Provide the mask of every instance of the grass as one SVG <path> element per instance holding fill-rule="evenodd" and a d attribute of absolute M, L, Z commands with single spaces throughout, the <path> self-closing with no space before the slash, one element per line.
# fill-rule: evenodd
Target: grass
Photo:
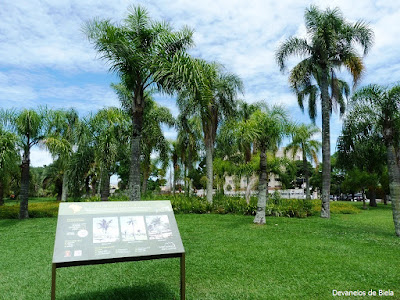
<path fill-rule="evenodd" d="M 55 202 L 57 201 L 55 197 L 30 197 L 29 200 L 29 204 L 34 203 L 44 203 L 42 202 L 50 203 Z M 11 206 L 19 204 L 19 200 L 6 198 L 4 201 L 6 206 Z"/>
<path fill-rule="evenodd" d="M 400 239 L 395 236 L 390 207 L 379 206 L 357 214 L 333 214 L 330 220 L 311 217 L 305 219 L 268 217 L 266 227 L 252 224 L 253 216 L 204 214 L 200 215 L 186 214 L 176 215 L 186 253 L 186 265 L 187 299 L 328 299 L 332 297 L 332 290 L 392 290 L 395 296 L 390 299 L 400 299 L 400 270 L 397 258 L 400 248 Z M 160 260 L 66 268 L 57 270 L 57 299 L 179 299 L 179 259 Z M 56 218 L 38 218 L 23 221 L 13 220 L 0 220 L 0 299 L 50 299 L 51 264 L 56 223 Z M 355 203 L 356 208 L 362 203 Z"/>

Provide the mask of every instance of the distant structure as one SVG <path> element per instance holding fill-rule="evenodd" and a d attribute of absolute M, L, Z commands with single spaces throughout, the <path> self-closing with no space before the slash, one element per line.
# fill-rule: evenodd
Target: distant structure
<path fill-rule="evenodd" d="M 268 192 L 273 194 L 276 190 L 280 193 L 283 198 L 293 198 L 300 199 L 305 198 L 305 181 L 301 186 L 301 188 L 290 189 L 282 190 L 282 183 L 279 178 L 274 174 L 269 174 L 268 187 Z M 235 176 L 225 176 L 224 193 L 230 195 L 244 194 L 248 185 L 247 178 L 245 177 L 241 178 L 239 189 L 235 191 L 235 187 L 238 183 L 235 180 Z M 293 155 L 291 150 L 285 155 L 288 159 L 296 161 L 298 160 L 303 161 L 303 155 L 301 151 L 298 151 L 295 155 L 293 160 Z M 286 149 L 282 146 L 275 154 L 276 157 L 281 158 L 285 157 L 284 150 Z M 258 180 L 258 178 L 254 176 L 248 179 L 250 184 L 255 184 Z M 251 187 L 252 194 L 256 194 L 255 186 Z M 313 193 L 311 198 L 316 198 L 318 194 Z"/>
<path fill-rule="evenodd" d="M 251 194 L 255 195 L 259 192 L 255 188 L 256 184 L 258 181 L 258 176 L 254 175 L 248 179 L 244 176 L 241 178 L 240 182 L 237 182 L 235 176 L 226 176 L 224 186 L 224 193 L 227 195 L 244 195 L 249 184 L 253 185 L 251 188 Z M 274 174 L 269 174 L 268 189 L 269 193 L 279 192 L 283 198 L 291 198 L 300 199 L 305 198 L 305 181 L 301 186 L 301 188 L 290 189 L 282 190 L 282 183 L 280 179 Z M 302 152 L 298 151 L 295 155 L 293 160 L 293 155 L 290 150 L 286 155 L 288 159 L 296 161 L 299 160 L 301 161 L 303 158 Z M 284 150 L 286 149 L 282 146 L 275 154 L 276 157 L 281 158 L 285 157 Z M 161 191 L 165 193 L 171 192 L 171 187 L 168 185 L 164 186 L 161 186 Z M 197 191 L 197 196 L 205 196 L 205 191 L 201 189 Z M 317 196 L 316 192 L 314 192 L 311 197 L 315 199 Z"/>

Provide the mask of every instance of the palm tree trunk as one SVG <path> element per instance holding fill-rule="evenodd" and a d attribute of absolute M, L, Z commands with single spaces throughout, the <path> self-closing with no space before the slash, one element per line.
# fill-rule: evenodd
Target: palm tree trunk
<path fill-rule="evenodd" d="M 373 207 L 377 207 L 376 198 L 376 188 L 375 187 L 371 188 L 371 190 L 370 201 L 369 206 Z"/>
<path fill-rule="evenodd" d="M 387 148 L 387 157 L 388 163 L 389 179 L 390 195 L 392 204 L 393 218 L 396 235 L 400 237 L 400 174 L 398 166 L 396 162 L 395 150 L 392 144 L 389 144 Z"/>
<path fill-rule="evenodd" d="M 206 164 L 207 184 L 206 188 L 207 190 L 207 201 L 211 204 L 213 201 L 213 147 L 212 143 L 209 139 L 207 142 L 206 140 Z"/>
<path fill-rule="evenodd" d="M 91 193 L 93 197 L 96 196 L 97 185 L 98 183 L 97 178 L 94 178 L 92 181 L 92 193 Z"/>
<path fill-rule="evenodd" d="M 304 145 L 303 147 L 303 168 L 306 185 L 306 198 L 307 200 L 311 200 L 309 184 L 309 173 L 307 160 L 305 151 L 304 150 Z"/>
<path fill-rule="evenodd" d="M 329 200 L 330 192 L 331 173 L 330 150 L 330 102 L 328 90 L 328 72 L 325 68 L 322 73 L 321 84 L 321 96 L 322 118 L 322 161 L 323 165 L 322 170 L 322 193 L 321 218 L 330 218 L 330 198 Z"/>
<path fill-rule="evenodd" d="M 132 136 L 131 147 L 131 163 L 130 170 L 129 183 L 130 201 L 140 201 L 140 136 L 136 136 L 134 135 Z"/>
<path fill-rule="evenodd" d="M 63 176 L 62 188 L 62 192 L 61 201 L 63 202 L 67 201 L 68 191 L 68 175 L 66 170 L 65 169 Z"/>
<path fill-rule="evenodd" d="M 143 175 L 143 179 L 141 192 L 144 194 L 146 194 L 147 190 L 147 181 L 149 177 L 148 172 L 147 170 L 144 170 Z"/>
<path fill-rule="evenodd" d="M 108 201 L 109 196 L 110 192 L 110 177 L 107 170 L 103 170 L 102 172 L 101 185 L 100 196 L 101 194 L 101 201 Z"/>
<path fill-rule="evenodd" d="M 366 210 L 367 209 L 366 204 L 366 198 L 365 191 L 366 190 L 362 189 L 362 195 L 363 205 L 363 209 Z"/>
<path fill-rule="evenodd" d="M 191 149 L 189 149 L 188 154 L 188 162 L 187 160 L 188 165 L 187 170 L 188 174 L 187 175 L 188 180 L 187 191 L 187 196 L 190 196 L 192 185 L 192 181 L 190 177 L 192 169 L 192 158 Z"/>
<path fill-rule="evenodd" d="M 132 105 L 133 103 L 131 114 L 132 123 L 131 144 L 131 160 L 129 178 L 129 195 L 130 201 L 140 201 L 140 182 L 141 177 L 140 166 L 141 144 L 141 138 L 143 122 L 144 107 L 143 86 L 138 85 L 134 92 L 134 96 L 132 100 Z"/>
<path fill-rule="evenodd" d="M 89 178 L 90 180 L 89 176 L 86 176 L 85 181 L 85 194 L 88 198 L 90 194 L 90 193 Z"/>
<path fill-rule="evenodd" d="M 251 192 L 251 190 L 256 180 L 256 177 L 254 176 L 250 177 L 250 179 L 249 178 L 249 176 L 247 176 L 247 185 L 245 195 L 245 197 L 247 204 L 250 204 Z M 248 181 L 250 180 L 250 182 Z"/>
<path fill-rule="evenodd" d="M 150 157 L 151 156 L 147 155 L 146 156 L 144 163 L 143 179 L 142 184 L 142 191 L 141 191 L 144 195 L 147 191 L 147 179 L 148 181 L 150 170 L 149 172 L 150 166 Z"/>
<path fill-rule="evenodd" d="M 265 213 L 267 198 L 267 191 L 268 193 L 267 184 L 267 165 L 266 154 L 264 149 L 261 149 L 260 156 L 260 167 L 259 184 L 259 188 L 258 199 L 256 215 L 253 222 L 257 224 L 264 224 L 266 223 L 265 216 L 266 218 Z"/>
<path fill-rule="evenodd" d="M 26 149 L 25 149 L 21 166 L 21 185 L 20 198 L 21 196 L 20 207 L 19 218 L 24 219 L 29 218 L 28 208 L 29 186 L 29 180 L 30 178 L 29 174 L 30 168 L 30 149 L 28 148 Z"/>
<path fill-rule="evenodd" d="M 0 179 L 0 206 L 3 206 L 4 204 L 4 188 L 3 181 L 4 180 Z"/>

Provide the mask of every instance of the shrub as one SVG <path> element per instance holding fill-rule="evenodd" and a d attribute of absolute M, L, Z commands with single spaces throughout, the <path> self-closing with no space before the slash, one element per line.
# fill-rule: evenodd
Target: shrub
<path fill-rule="evenodd" d="M 29 214 L 30 218 L 57 217 L 58 213 L 59 202 L 43 202 L 41 203 L 33 203 L 29 204 L 28 209 Z M 13 205 L 9 206 L 0 206 L 0 219 L 18 219 L 20 206 L 18 205 Z"/>
<path fill-rule="evenodd" d="M 343 202 L 339 202 L 333 201 L 335 202 L 330 202 L 330 210 L 332 214 L 356 214 L 361 212 L 361 210 L 356 206 L 350 203 Z M 321 200 L 312 200 L 312 210 L 314 215 L 316 215 L 320 213 L 321 209 Z"/>
<path fill-rule="evenodd" d="M 190 213 L 203 214 L 207 213 L 228 214 L 255 215 L 257 207 L 257 197 L 251 197 L 249 205 L 243 197 L 232 197 L 221 195 L 215 195 L 212 205 L 208 203 L 205 197 L 189 196 L 182 194 L 175 195 L 145 195 L 141 200 L 170 200 L 175 213 Z M 318 215 L 321 208 L 321 200 L 285 199 L 275 194 L 270 197 L 266 207 L 266 215 L 268 216 L 305 218 L 311 215 Z M 59 202 L 49 202 L 29 203 L 29 214 L 31 218 L 53 217 L 57 217 Z M 331 213 L 336 214 L 355 214 L 360 212 L 359 208 L 349 203 L 337 202 L 331 202 Z M 14 219 L 18 218 L 19 210 L 19 205 L 0 206 L 0 219 Z M 127 195 L 121 194 L 109 197 L 111 201 L 128 201 Z M 100 201 L 99 197 L 80 198 L 79 201 L 88 202 Z"/>

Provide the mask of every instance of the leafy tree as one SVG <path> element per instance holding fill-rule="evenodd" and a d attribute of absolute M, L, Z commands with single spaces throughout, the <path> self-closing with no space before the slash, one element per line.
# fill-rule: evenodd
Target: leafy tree
<path fill-rule="evenodd" d="M 29 218 L 28 209 L 28 203 L 30 180 L 30 154 L 31 148 L 44 140 L 46 135 L 46 122 L 47 120 L 46 115 L 48 114 L 47 109 L 42 108 L 36 111 L 32 109 L 25 109 L 18 111 L 12 110 L 2 111 L 3 121 L 9 129 L 17 135 L 17 142 L 18 148 L 23 151 L 21 167 L 21 180 L 20 203 L 19 219 L 24 219 Z"/>
<path fill-rule="evenodd" d="M 155 87 L 164 92 L 173 93 L 186 79 L 187 71 L 185 67 L 190 59 L 184 55 L 186 49 L 192 45 L 192 30 L 185 27 L 180 31 L 174 32 L 169 24 L 165 22 L 156 22 L 150 19 L 147 11 L 139 6 L 129 10 L 129 14 L 123 21 L 121 25 L 112 24 L 111 20 L 99 20 L 95 19 L 86 23 L 84 30 L 87 36 L 103 59 L 110 64 L 110 70 L 118 74 L 125 86 L 132 95 L 128 98 L 124 98 L 123 105 L 130 115 L 132 123 L 131 142 L 131 161 L 129 179 L 130 200 L 140 200 L 140 164 L 141 140 L 143 125 L 143 119 L 146 100 L 144 92 Z M 180 77 L 176 76 L 179 72 Z"/>
<path fill-rule="evenodd" d="M 20 157 L 16 147 L 17 137 L 13 133 L 5 131 L 0 126 L 0 206 L 4 205 L 4 198 L 3 200 L 5 190 L 7 185 L 9 185 L 11 179 L 12 171 L 16 169 L 18 164 L 20 160 Z"/>
<path fill-rule="evenodd" d="M 400 116 L 399 112 L 400 98 L 400 85 L 395 85 L 392 87 L 384 87 L 373 84 L 357 90 L 352 99 L 356 103 L 353 108 L 358 114 L 359 118 L 365 118 L 369 123 L 368 129 L 372 132 L 379 132 L 382 139 L 386 147 L 387 160 L 389 179 L 390 192 L 392 203 L 393 217 L 396 235 L 400 237 L 400 166 L 399 162 L 400 152 Z"/>
<path fill-rule="evenodd" d="M 365 191 L 369 186 L 374 185 L 378 181 L 378 177 L 377 174 L 370 173 L 366 171 L 358 169 L 359 168 L 355 168 L 351 170 L 346 174 L 345 179 L 343 183 L 344 188 L 352 189 L 358 191 L 362 190 L 363 208 L 364 209 L 366 209 L 365 195 Z"/>
<path fill-rule="evenodd" d="M 291 87 L 296 94 L 300 108 L 304 110 L 304 101 L 308 96 L 308 107 L 310 118 L 315 120 L 317 110 L 316 103 L 319 95 L 321 101 L 322 123 L 322 160 L 323 164 L 322 175 L 323 179 L 322 186 L 322 200 L 321 217 L 330 218 L 330 208 L 329 204 L 330 188 L 330 115 L 337 102 L 340 107 L 340 112 L 343 113 L 345 108 L 344 97 L 349 95 L 349 88 L 347 83 L 337 78 L 336 71 L 343 66 L 350 72 L 356 85 L 364 69 L 361 57 L 357 53 L 355 46 L 360 45 L 366 55 L 372 44 L 373 38 L 373 31 L 361 20 L 352 25 L 346 21 L 338 8 L 331 10 L 322 11 L 313 5 L 305 11 L 305 22 L 309 39 L 292 37 L 285 41 L 278 49 L 275 57 L 282 72 L 286 66 L 285 62 L 291 55 L 298 55 L 306 57 L 290 71 L 289 82 Z"/>
<path fill-rule="evenodd" d="M 313 138 L 314 135 L 320 132 L 319 128 L 313 125 L 308 125 L 302 124 L 293 126 L 291 132 L 292 141 L 286 146 L 284 151 L 286 155 L 290 150 L 292 155 L 293 159 L 298 152 L 302 152 L 303 162 L 303 172 L 306 184 L 306 199 L 311 199 L 310 194 L 309 176 L 308 167 L 308 163 L 307 158 L 314 161 L 317 165 L 318 161 L 318 153 L 321 147 L 321 143 Z"/>
<path fill-rule="evenodd" d="M 57 195 L 57 201 L 61 201 L 62 191 L 63 169 L 62 167 L 63 163 L 61 160 L 55 160 L 49 165 L 44 168 L 42 176 L 42 185 L 44 189 L 48 191 L 50 195 Z"/>
<path fill-rule="evenodd" d="M 376 130 L 376 126 L 371 126 L 371 122 L 369 118 L 365 120 L 365 115 L 361 114 L 358 106 L 355 104 L 347 114 L 343 123 L 343 127 L 341 135 L 338 139 L 337 143 L 338 157 L 338 166 L 345 170 L 350 171 L 355 168 L 361 171 L 365 171 L 374 175 L 377 179 L 375 182 L 371 181 L 368 187 L 370 194 L 370 206 L 377 206 L 376 201 L 376 188 L 378 187 L 379 179 L 379 174 L 383 174 L 386 163 L 386 149 L 384 143 L 382 143 L 382 133 Z"/>

